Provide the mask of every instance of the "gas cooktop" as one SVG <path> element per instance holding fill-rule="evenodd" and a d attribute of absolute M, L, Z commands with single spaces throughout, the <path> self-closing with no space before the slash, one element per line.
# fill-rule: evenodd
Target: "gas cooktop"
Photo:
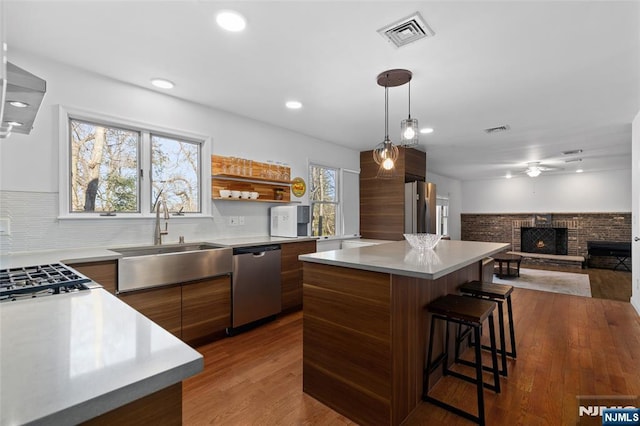
<path fill-rule="evenodd" d="M 75 292 L 90 289 L 87 285 L 91 280 L 61 263 L 54 263 L 34 266 L 5 269 L 0 270 L 0 302 L 43 296 Z"/>

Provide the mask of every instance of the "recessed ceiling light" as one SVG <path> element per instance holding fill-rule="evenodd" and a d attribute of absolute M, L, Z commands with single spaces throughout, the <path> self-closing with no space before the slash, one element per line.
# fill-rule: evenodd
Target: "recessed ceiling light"
<path fill-rule="evenodd" d="M 292 109 L 298 109 L 302 108 L 302 103 L 298 101 L 287 101 L 285 105 L 286 105 L 287 108 Z"/>
<path fill-rule="evenodd" d="M 29 106 L 29 104 L 21 101 L 8 101 L 9 104 L 15 107 L 20 108 L 25 108 Z"/>
<path fill-rule="evenodd" d="M 23 126 L 23 123 L 15 121 L 7 121 L 9 122 L 4 122 L 13 127 L 18 127 Z"/>
<path fill-rule="evenodd" d="M 420 128 L 420 133 L 423 134 L 429 134 L 434 132 L 434 129 L 432 128 L 422 128 L 421 130 Z"/>
<path fill-rule="evenodd" d="M 505 176 L 506 179 L 511 179 L 512 177 L 511 173 L 509 171 Z"/>
<path fill-rule="evenodd" d="M 578 169 L 577 168 L 576 173 L 583 173 L 583 169 Z"/>
<path fill-rule="evenodd" d="M 155 78 L 151 80 L 152 85 L 159 88 L 166 89 L 170 89 L 174 87 L 174 83 L 165 79 Z"/>
<path fill-rule="evenodd" d="M 246 19 L 242 15 L 237 12 L 229 10 L 225 10 L 220 12 L 216 15 L 216 21 L 219 26 L 224 29 L 228 31 L 234 32 L 238 32 L 243 31 L 246 27 Z"/>

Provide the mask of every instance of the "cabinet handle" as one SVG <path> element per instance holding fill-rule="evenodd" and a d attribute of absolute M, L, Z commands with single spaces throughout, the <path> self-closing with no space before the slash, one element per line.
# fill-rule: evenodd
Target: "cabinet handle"
<path fill-rule="evenodd" d="M 637 242 L 640 241 L 640 237 L 635 237 L 634 240 L 635 241 Z"/>

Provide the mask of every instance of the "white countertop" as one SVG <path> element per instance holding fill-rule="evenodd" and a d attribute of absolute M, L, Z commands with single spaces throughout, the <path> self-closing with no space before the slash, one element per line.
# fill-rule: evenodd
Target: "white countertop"
<path fill-rule="evenodd" d="M 34 422 L 38 424 L 77 424 L 183 380 L 203 370 L 203 358 L 199 353 L 103 289 L 92 290 L 3 303 L 0 307 L 0 425 L 10 426 Z"/>
<path fill-rule="evenodd" d="M 427 279 L 437 279 L 454 271 L 509 248 L 509 243 L 497 243 L 449 240 L 441 240 L 434 249 L 421 251 L 413 249 L 406 241 L 401 241 L 361 247 L 307 254 L 298 257 L 302 261 L 332 265 Z"/>
<path fill-rule="evenodd" d="M 119 259 L 123 255 L 107 248 L 87 247 L 84 248 L 60 249 L 14 253 L 0 256 L 0 269 L 39 265 L 60 262 L 67 264 Z M 317 240 L 317 237 L 299 237 L 293 238 L 262 236 L 256 236 L 252 237 L 243 237 L 205 240 L 194 242 L 187 242 L 184 244 L 205 243 L 215 245 L 222 247 L 241 247 L 257 245 L 276 244 L 281 244 Z M 145 246 L 143 244 L 133 244 L 129 246 L 136 247 Z M 119 245 L 120 249 L 128 245 Z"/>

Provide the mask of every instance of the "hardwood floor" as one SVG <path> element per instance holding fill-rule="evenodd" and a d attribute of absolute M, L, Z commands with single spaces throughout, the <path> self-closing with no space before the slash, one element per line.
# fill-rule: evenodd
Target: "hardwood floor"
<path fill-rule="evenodd" d="M 576 424 L 578 417 L 577 395 L 640 395 L 640 318 L 630 304 L 618 301 L 542 292 L 516 288 L 513 294 L 518 360 L 509 360 L 509 377 L 502 381 L 502 393 L 484 392 L 488 425 L 561 425 Z M 205 357 L 205 371 L 183 383 L 183 421 L 185 425 L 346 425 L 353 423 L 302 392 L 302 312 L 295 312 L 246 333 L 197 348 Z M 471 411 L 475 410 L 475 389 L 473 385 L 446 376 L 433 389 L 434 394 Z M 407 425 L 468 425 L 469 421 L 429 404 L 421 403 L 408 419 Z M 603 279 L 609 274 L 587 269 Z"/>

